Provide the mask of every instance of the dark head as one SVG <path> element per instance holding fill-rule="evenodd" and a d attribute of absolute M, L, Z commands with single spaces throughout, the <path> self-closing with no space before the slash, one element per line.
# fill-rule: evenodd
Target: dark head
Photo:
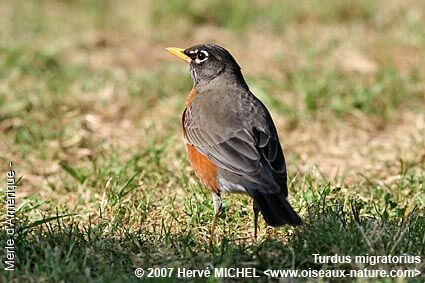
<path fill-rule="evenodd" d="M 227 50 L 220 46 L 212 44 L 199 44 L 186 49 L 176 48 L 166 48 L 167 51 L 180 58 L 188 62 L 189 62 L 191 76 L 195 85 L 205 85 L 214 79 L 222 75 L 229 79 L 241 80 L 244 82 L 239 66 L 232 56 Z"/>

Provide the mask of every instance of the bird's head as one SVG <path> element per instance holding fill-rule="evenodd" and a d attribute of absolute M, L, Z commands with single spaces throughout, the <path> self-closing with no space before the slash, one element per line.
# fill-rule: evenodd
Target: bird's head
<path fill-rule="evenodd" d="M 220 46 L 212 44 L 199 44 L 185 49 L 172 47 L 166 48 L 167 51 L 176 56 L 188 62 L 190 67 L 190 71 L 192 79 L 195 85 L 204 85 L 222 74 L 229 76 L 233 76 L 237 79 L 242 78 L 239 65 L 227 50 Z"/>

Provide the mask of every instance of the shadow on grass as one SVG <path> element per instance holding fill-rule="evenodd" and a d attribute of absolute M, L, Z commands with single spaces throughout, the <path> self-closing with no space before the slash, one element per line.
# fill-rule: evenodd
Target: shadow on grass
<path fill-rule="evenodd" d="M 392 269 L 413 269 L 424 270 L 424 264 L 403 264 L 395 263 L 374 265 L 349 263 L 331 263 L 325 264 L 315 262 L 313 254 L 328 255 L 374 255 L 378 256 L 407 254 L 412 256 L 424 254 L 425 217 L 414 210 L 406 217 L 399 219 L 386 219 L 380 216 L 362 216 L 361 211 L 364 205 L 360 200 L 347 205 L 337 201 L 329 202 L 320 201 L 309 208 L 305 225 L 297 229 L 285 239 L 263 238 L 254 244 L 246 241 L 235 241 L 223 238 L 220 244 L 212 247 L 200 240 L 189 227 L 186 234 L 176 234 L 146 233 L 146 228 L 131 232 L 125 228 L 112 231 L 108 222 L 82 224 L 73 219 L 55 217 L 33 225 L 29 223 L 19 223 L 20 227 L 14 237 L 16 249 L 16 270 L 12 272 L 2 272 L 2 281 L 74 281 L 85 280 L 126 282 L 139 280 L 133 274 L 136 267 L 165 267 L 199 269 L 218 267 L 255 267 L 258 275 L 267 269 Z M 5 242 L 7 235 L 2 230 L 1 241 Z M 411 279 L 420 282 L 420 277 Z M 5 269 L 3 260 L 0 268 Z"/>
<path fill-rule="evenodd" d="M 221 247 L 213 253 L 215 266 L 254 266 L 261 270 L 272 269 L 355 269 L 365 268 L 376 269 L 404 268 L 424 270 L 425 264 L 401 264 L 397 263 L 379 264 L 358 264 L 354 263 L 354 256 L 366 256 L 409 255 L 414 256 L 423 255 L 425 251 L 425 218 L 414 210 L 410 215 L 400 219 L 388 219 L 359 215 L 363 204 L 359 202 L 351 203 L 346 210 L 342 203 L 335 202 L 333 206 L 322 207 L 318 204 L 310 208 L 305 225 L 298 229 L 288 238 L 286 243 L 279 239 L 266 238 L 253 245 L 243 243 L 235 245 L 229 242 L 223 241 Z M 315 262 L 314 254 L 329 256 L 335 255 L 351 257 L 352 263 L 332 263 L 324 264 Z"/>

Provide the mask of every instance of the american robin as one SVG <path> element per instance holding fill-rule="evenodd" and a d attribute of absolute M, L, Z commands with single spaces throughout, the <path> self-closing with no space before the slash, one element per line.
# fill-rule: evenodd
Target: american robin
<path fill-rule="evenodd" d="M 242 75 L 240 67 L 230 53 L 221 46 L 209 44 L 201 44 L 185 49 L 170 47 L 165 50 L 189 63 L 191 77 L 194 85 L 186 101 L 186 105 L 182 117 L 183 132 L 189 161 L 200 181 L 212 192 L 215 214 L 214 220 L 211 228 L 211 239 L 214 239 L 214 231 L 222 205 L 221 193 L 240 193 L 247 194 L 253 198 L 254 224 L 254 238 L 257 238 L 257 228 L 258 212 L 261 212 L 267 224 L 272 226 L 291 225 L 301 225 L 302 221 L 286 199 L 288 193 L 286 168 L 285 161 L 275 126 L 269 112 L 262 102 L 252 94 Z"/>

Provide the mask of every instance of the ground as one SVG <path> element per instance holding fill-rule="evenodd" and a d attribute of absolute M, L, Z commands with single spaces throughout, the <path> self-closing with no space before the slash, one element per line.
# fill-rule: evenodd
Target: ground
<path fill-rule="evenodd" d="M 416 269 L 424 272 L 424 262 L 413 264 L 381 264 L 373 266 L 355 263 L 337 264 L 315 263 L 312 254 L 331 255 L 423 255 L 425 250 L 425 192 L 424 188 L 425 136 L 425 2 L 412 0 L 358 1 L 325 0 L 289 1 L 258 0 L 254 1 L 93 1 L 19 1 L 0 1 L 0 170 L 4 189 L 9 162 L 13 162 L 18 181 L 16 192 L 16 270 L 0 273 L 1 281 L 15 282 L 102 281 L 137 281 L 133 270 L 138 267 L 181 267 L 203 269 L 207 267 L 255 267 L 259 273 L 267 269 Z M 251 89 L 268 107 L 275 121 L 288 165 L 290 202 L 306 222 L 301 228 L 270 228 L 261 219 L 258 241 L 252 239 L 252 212 L 249 197 L 226 194 L 215 245 L 208 244 L 213 212 L 211 196 L 198 182 L 186 159 L 180 125 L 185 99 L 192 86 L 186 65 L 163 50 L 168 46 L 186 47 L 203 42 L 215 42 L 227 48 L 237 60 Z M 2 226 L 6 218 L 6 194 L 0 203 Z M 4 269 L 5 249 L 1 250 L 0 268 Z M 3 244 L 8 237 L 4 230 L 0 235 Z M 423 276 L 408 279 L 420 282 Z"/>

